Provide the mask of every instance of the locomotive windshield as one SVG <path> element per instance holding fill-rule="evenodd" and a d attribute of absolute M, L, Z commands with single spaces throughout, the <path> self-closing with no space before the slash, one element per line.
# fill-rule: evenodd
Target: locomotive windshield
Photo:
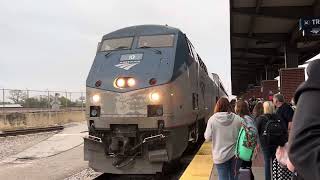
<path fill-rule="evenodd" d="M 148 48 L 165 47 L 169 47 L 173 46 L 174 40 L 174 35 L 172 34 L 168 35 L 163 35 L 145 36 L 140 36 L 139 39 L 138 44 L 138 48 Z"/>
<path fill-rule="evenodd" d="M 133 40 L 133 37 L 127 37 L 125 38 L 109 39 L 103 41 L 101 46 L 100 51 L 105 51 L 116 50 L 131 49 L 132 44 Z"/>

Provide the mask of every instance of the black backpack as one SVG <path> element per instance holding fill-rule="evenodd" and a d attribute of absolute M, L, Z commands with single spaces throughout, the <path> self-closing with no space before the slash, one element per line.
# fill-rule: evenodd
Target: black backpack
<path fill-rule="evenodd" d="M 281 123 L 280 119 L 276 118 L 276 116 L 270 115 L 269 116 L 267 115 L 266 117 L 268 120 L 266 124 L 265 125 L 262 135 L 264 137 L 266 145 L 273 146 L 284 146 L 284 145 L 288 140 L 288 133 L 287 128 L 284 127 L 283 123 Z"/>

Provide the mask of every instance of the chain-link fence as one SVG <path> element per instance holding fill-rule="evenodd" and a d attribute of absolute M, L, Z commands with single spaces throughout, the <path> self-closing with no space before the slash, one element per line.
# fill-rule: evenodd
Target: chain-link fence
<path fill-rule="evenodd" d="M 44 91 L 38 90 L 31 90 L 27 89 L 23 90 L 19 89 L 0 89 L 0 113 L 15 112 L 28 112 L 51 111 L 84 111 L 85 107 L 85 93 L 83 92 L 55 91 L 49 90 Z"/>

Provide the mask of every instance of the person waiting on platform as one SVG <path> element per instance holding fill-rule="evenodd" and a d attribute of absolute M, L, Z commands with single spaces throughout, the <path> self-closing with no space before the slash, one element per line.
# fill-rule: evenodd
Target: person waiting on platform
<path fill-rule="evenodd" d="M 320 99 L 320 59 L 311 62 L 307 69 L 308 79 L 298 89 L 295 95 L 295 101 L 297 106 L 293 120 L 292 128 L 291 133 L 289 139 L 289 158 L 295 168 L 298 175 L 297 179 L 312 180 L 320 180 L 320 109 L 319 105 Z"/>
<path fill-rule="evenodd" d="M 263 103 L 263 109 L 264 115 L 260 116 L 256 118 L 256 124 L 258 132 L 260 146 L 262 150 L 264 158 L 264 164 L 265 180 L 271 180 L 271 162 L 274 160 L 277 146 L 268 144 L 267 141 L 266 137 L 264 134 L 265 129 L 267 122 L 272 120 L 276 120 L 278 119 L 276 114 L 275 113 L 274 105 L 273 105 L 271 101 L 267 101 Z"/>
<path fill-rule="evenodd" d="M 235 145 L 237 141 L 238 134 L 241 127 L 241 117 L 233 113 L 232 114 L 231 106 L 227 98 L 222 97 L 218 101 L 214 109 L 214 114 L 208 121 L 205 133 L 204 134 L 206 141 L 212 141 L 212 149 L 213 161 L 218 172 L 219 180 L 232 180 L 237 179 L 238 173 L 238 169 L 234 165 L 236 164 L 235 151 Z"/>
<path fill-rule="evenodd" d="M 252 117 L 254 118 L 255 126 L 257 122 L 257 118 L 258 118 L 264 114 L 263 101 L 260 100 L 254 107 L 252 114 Z M 255 157 L 259 154 L 257 153 L 260 153 L 260 147 L 259 138 L 256 140 L 258 141 L 255 151 L 254 157 Z"/>
<path fill-rule="evenodd" d="M 231 108 L 232 108 L 232 112 L 236 112 L 233 110 L 235 109 L 236 99 L 232 99 L 230 102 Z"/>
<path fill-rule="evenodd" d="M 293 109 L 291 108 L 289 104 L 285 103 L 284 96 L 280 94 L 275 94 L 273 97 L 273 102 L 277 109 L 276 108 L 276 113 L 280 119 L 280 120 L 286 128 L 287 128 L 289 132 L 291 128 L 291 124 L 294 113 Z"/>
<path fill-rule="evenodd" d="M 264 114 L 263 104 L 260 100 L 259 102 L 256 102 L 258 103 L 254 106 L 252 114 L 253 118 L 255 119 Z"/>
<path fill-rule="evenodd" d="M 242 100 L 240 100 L 236 102 L 235 110 L 236 114 L 240 116 L 244 120 L 247 127 L 250 128 L 256 129 L 255 122 L 254 124 L 254 119 L 250 116 L 249 107 L 248 103 Z M 254 176 L 252 172 L 252 161 L 246 161 L 242 160 L 241 164 L 241 168 L 248 169 L 250 170 L 251 175 L 251 179 L 253 180 L 254 178 Z M 257 132 L 257 130 L 254 130 L 252 131 Z M 256 140 L 255 138 L 255 142 L 256 144 Z"/>

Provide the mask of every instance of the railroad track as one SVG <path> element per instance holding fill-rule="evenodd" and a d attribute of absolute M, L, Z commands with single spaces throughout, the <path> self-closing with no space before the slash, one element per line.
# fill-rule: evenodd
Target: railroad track
<path fill-rule="evenodd" d="M 0 137 L 12 136 L 28 134 L 43 132 L 47 132 L 52 131 L 61 130 L 65 127 L 61 126 L 50 126 L 52 127 L 35 128 L 24 129 L 16 130 L 4 131 L 0 131 Z"/>

